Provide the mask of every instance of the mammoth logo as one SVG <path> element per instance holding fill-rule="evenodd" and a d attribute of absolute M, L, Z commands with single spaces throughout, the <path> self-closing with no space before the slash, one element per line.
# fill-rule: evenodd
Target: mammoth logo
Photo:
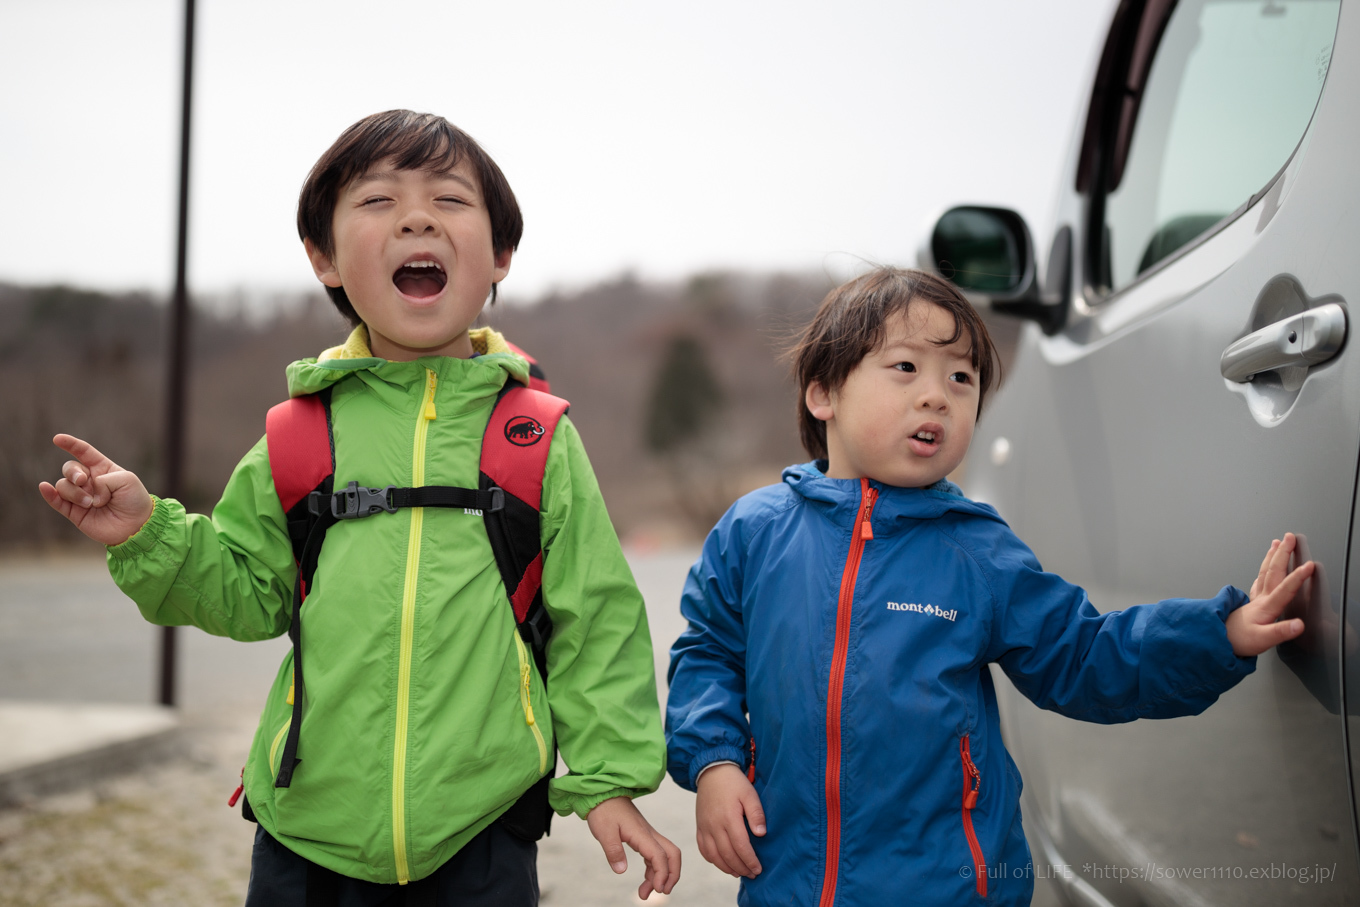
<path fill-rule="evenodd" d="M 537 421 L 531 417 L 525 416 L 515 416 L 508 421 L 505 428 L 505 436 L 508 441 L 518 446 L 530 446 L 537 443 L 541 438 L 545 431 L 544 427 Z"/>

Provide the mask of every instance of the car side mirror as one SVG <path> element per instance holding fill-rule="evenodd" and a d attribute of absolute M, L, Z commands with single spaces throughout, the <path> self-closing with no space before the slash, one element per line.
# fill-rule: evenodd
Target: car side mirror
<path fill-rule="evenodd" d="M 1065 324 L 1070 286 L 1072 233 L 1070 227 L 1064 226 L 1055 236 L 1049 259 L 1049 279 L 1042 292 L 1038 282 L 1034 249 L 1028 226 L 1019 214 L 1008 209 L 978 206 L 959 206 L 946 211 L 935 224 L 928 245 L 930 264 L 937 273 L 971 296 L 982 297 L 996 312 L 1037 321 L 1047 335 L 1056 333 Z"/>

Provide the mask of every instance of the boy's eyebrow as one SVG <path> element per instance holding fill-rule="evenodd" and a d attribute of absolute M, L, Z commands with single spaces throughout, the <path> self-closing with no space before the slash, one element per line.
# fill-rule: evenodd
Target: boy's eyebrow
<path fill-rule="evenodd" d="M 943 345 L 931 339 L 918 340 L 918 334 L 908 338 L 900 338 L 892 342 L 885 343 L 879 348 L 885 353 L 890 354 L 899 351 L 908 353 L 933 347 L 938 348 L 942 346 L 949 347 L 955 347 L 966 338 L 962 337 L 951 344 Z M 964 352 L 953 351 L 952 355 L 955 360 L 972 362 L 972 347 L 970 343 Z"/>
<path fill-rule="evenodd" d="M 394 182 L 397 178 L 397 170 L 373 170 L 365 173 L 355 178 L 350 187 L 352 189 L 373 182 Z M 453 171 L 446 171 L 432 174 L 439 178 L 451 180 L 460 184 L 470 191 L 474 192 L 478 189 L 469 179 Z"/>

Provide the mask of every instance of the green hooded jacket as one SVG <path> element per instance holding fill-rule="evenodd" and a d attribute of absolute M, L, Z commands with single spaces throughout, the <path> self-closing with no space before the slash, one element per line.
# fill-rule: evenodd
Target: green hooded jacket
<path fill-rule="evenodd" d="M 296 771 L 290 788 L 274 788 L 291 714 L 292 653 L 285 657 L 268 696 L 244 773 L 245 792 L 260 824 L 295 853 L 342 874 L 378 883 L 402 883 L 430 875 L 549 770 L 554 737 L 569 771 L 550 783 L 550 802 L 558 813 L 584 815 L 605 798 L 652 793 L 662 778 L 665 754 L 644 604 L 621 551 L 578 434 L 565 416 L 551 439 L 541 506 L 544 603 L 553 621 L 546 689 L 519 635 L 480 515 L 446 508 L 411 508 L 331 526 L 302 610 L 307 684 Z M 346 344 L 288 367 L 289 390 L 294 397 L 331 387 L 337 484 L 477 487 L 481 439 L 498 391 L 510 375 L 527 383 L 527 364 L 492 330 L 473 331 L 474 359 L 432 357 L 396 363 L 371 356 L 362 326 Z M 295 565 L 263 438 L 237 466 L 212 517 L 188 513 L 174 500 L 156 500 L 151 519 L 135 536 L 108 551 L 112 577 L 153 624 L 197 626 L 210 633 L 247 641 L 276 637 L 288 631 Z"/>

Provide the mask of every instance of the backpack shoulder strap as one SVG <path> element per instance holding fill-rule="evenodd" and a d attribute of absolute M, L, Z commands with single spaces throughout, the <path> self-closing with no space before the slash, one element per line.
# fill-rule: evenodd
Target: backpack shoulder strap
<path fill-rule="evenodd" d="M 291 398 L 270 408 L 266 418 L 266 435 L 271 474 L 276 492 L 286 518 L 296 560 L 300 559 L 302 546 L 310 529 L 313 516 L 307 512 L 306 498 L 311 491 L 320 490 L 329 493 L 334 471 L 334 447 L 330 421 L 330 394 L 328 388 L 319 393 Z"/>
<path fill-rule="evenodd" d="M 289 787 L 296 765 L 305 688 L 303 676 L 301 629 L 301 605 L 312 583 L 320 547 L 331 515 L 312 513 L 307 504 L 313 490 L 328 494 L 332 491 L 335 458 L 328 388 L 317 394 L 291 398 L 271 408 L 266 417 L 266 437 L 272 480 L 287 522 L 287 528 L 298 569 L 292 596 L 292 610 L 288 633 L 293 646 L 293 682 L 288 698 L 292 714 L 279 772 L 275 780 L 276 787 Z"/>
<path fill-rule="evenodd" d="M 547 458 L 555 428 L 570 406 L 566 400 L 514 383 L 507 383 L 493 410 L 482 442 L 480 488 L 500 487 L 506 496 L 504 509 L 484 513 L 488 534 L 520 632 L 532 645 L 540 658 L 552 630 L 541 602 L 542 554 L 539 513 Z"/>
<path fill-rule="evenodd" d="M 540 529 L 540 511 L 546 462 L 556 427 L 570 405 L 565 400 L 509 381 L 499 396 L 487 426 L 482 445 L 480 486 L 501 488 L 504 501 L 502 509 L 484 512 L 487 532 L 513 611 L 518 631 L 531 648 L 540 677 L 547 683 L 547 645 L 552 633 L 552 622 L 543 603 L 541 586 L 543 562 Z M 549 803 L 550 770 L 503 814 L 499 821 L 513 833 L 528 840 L 538 840 L 549 830 L 553 812 Z"/>

